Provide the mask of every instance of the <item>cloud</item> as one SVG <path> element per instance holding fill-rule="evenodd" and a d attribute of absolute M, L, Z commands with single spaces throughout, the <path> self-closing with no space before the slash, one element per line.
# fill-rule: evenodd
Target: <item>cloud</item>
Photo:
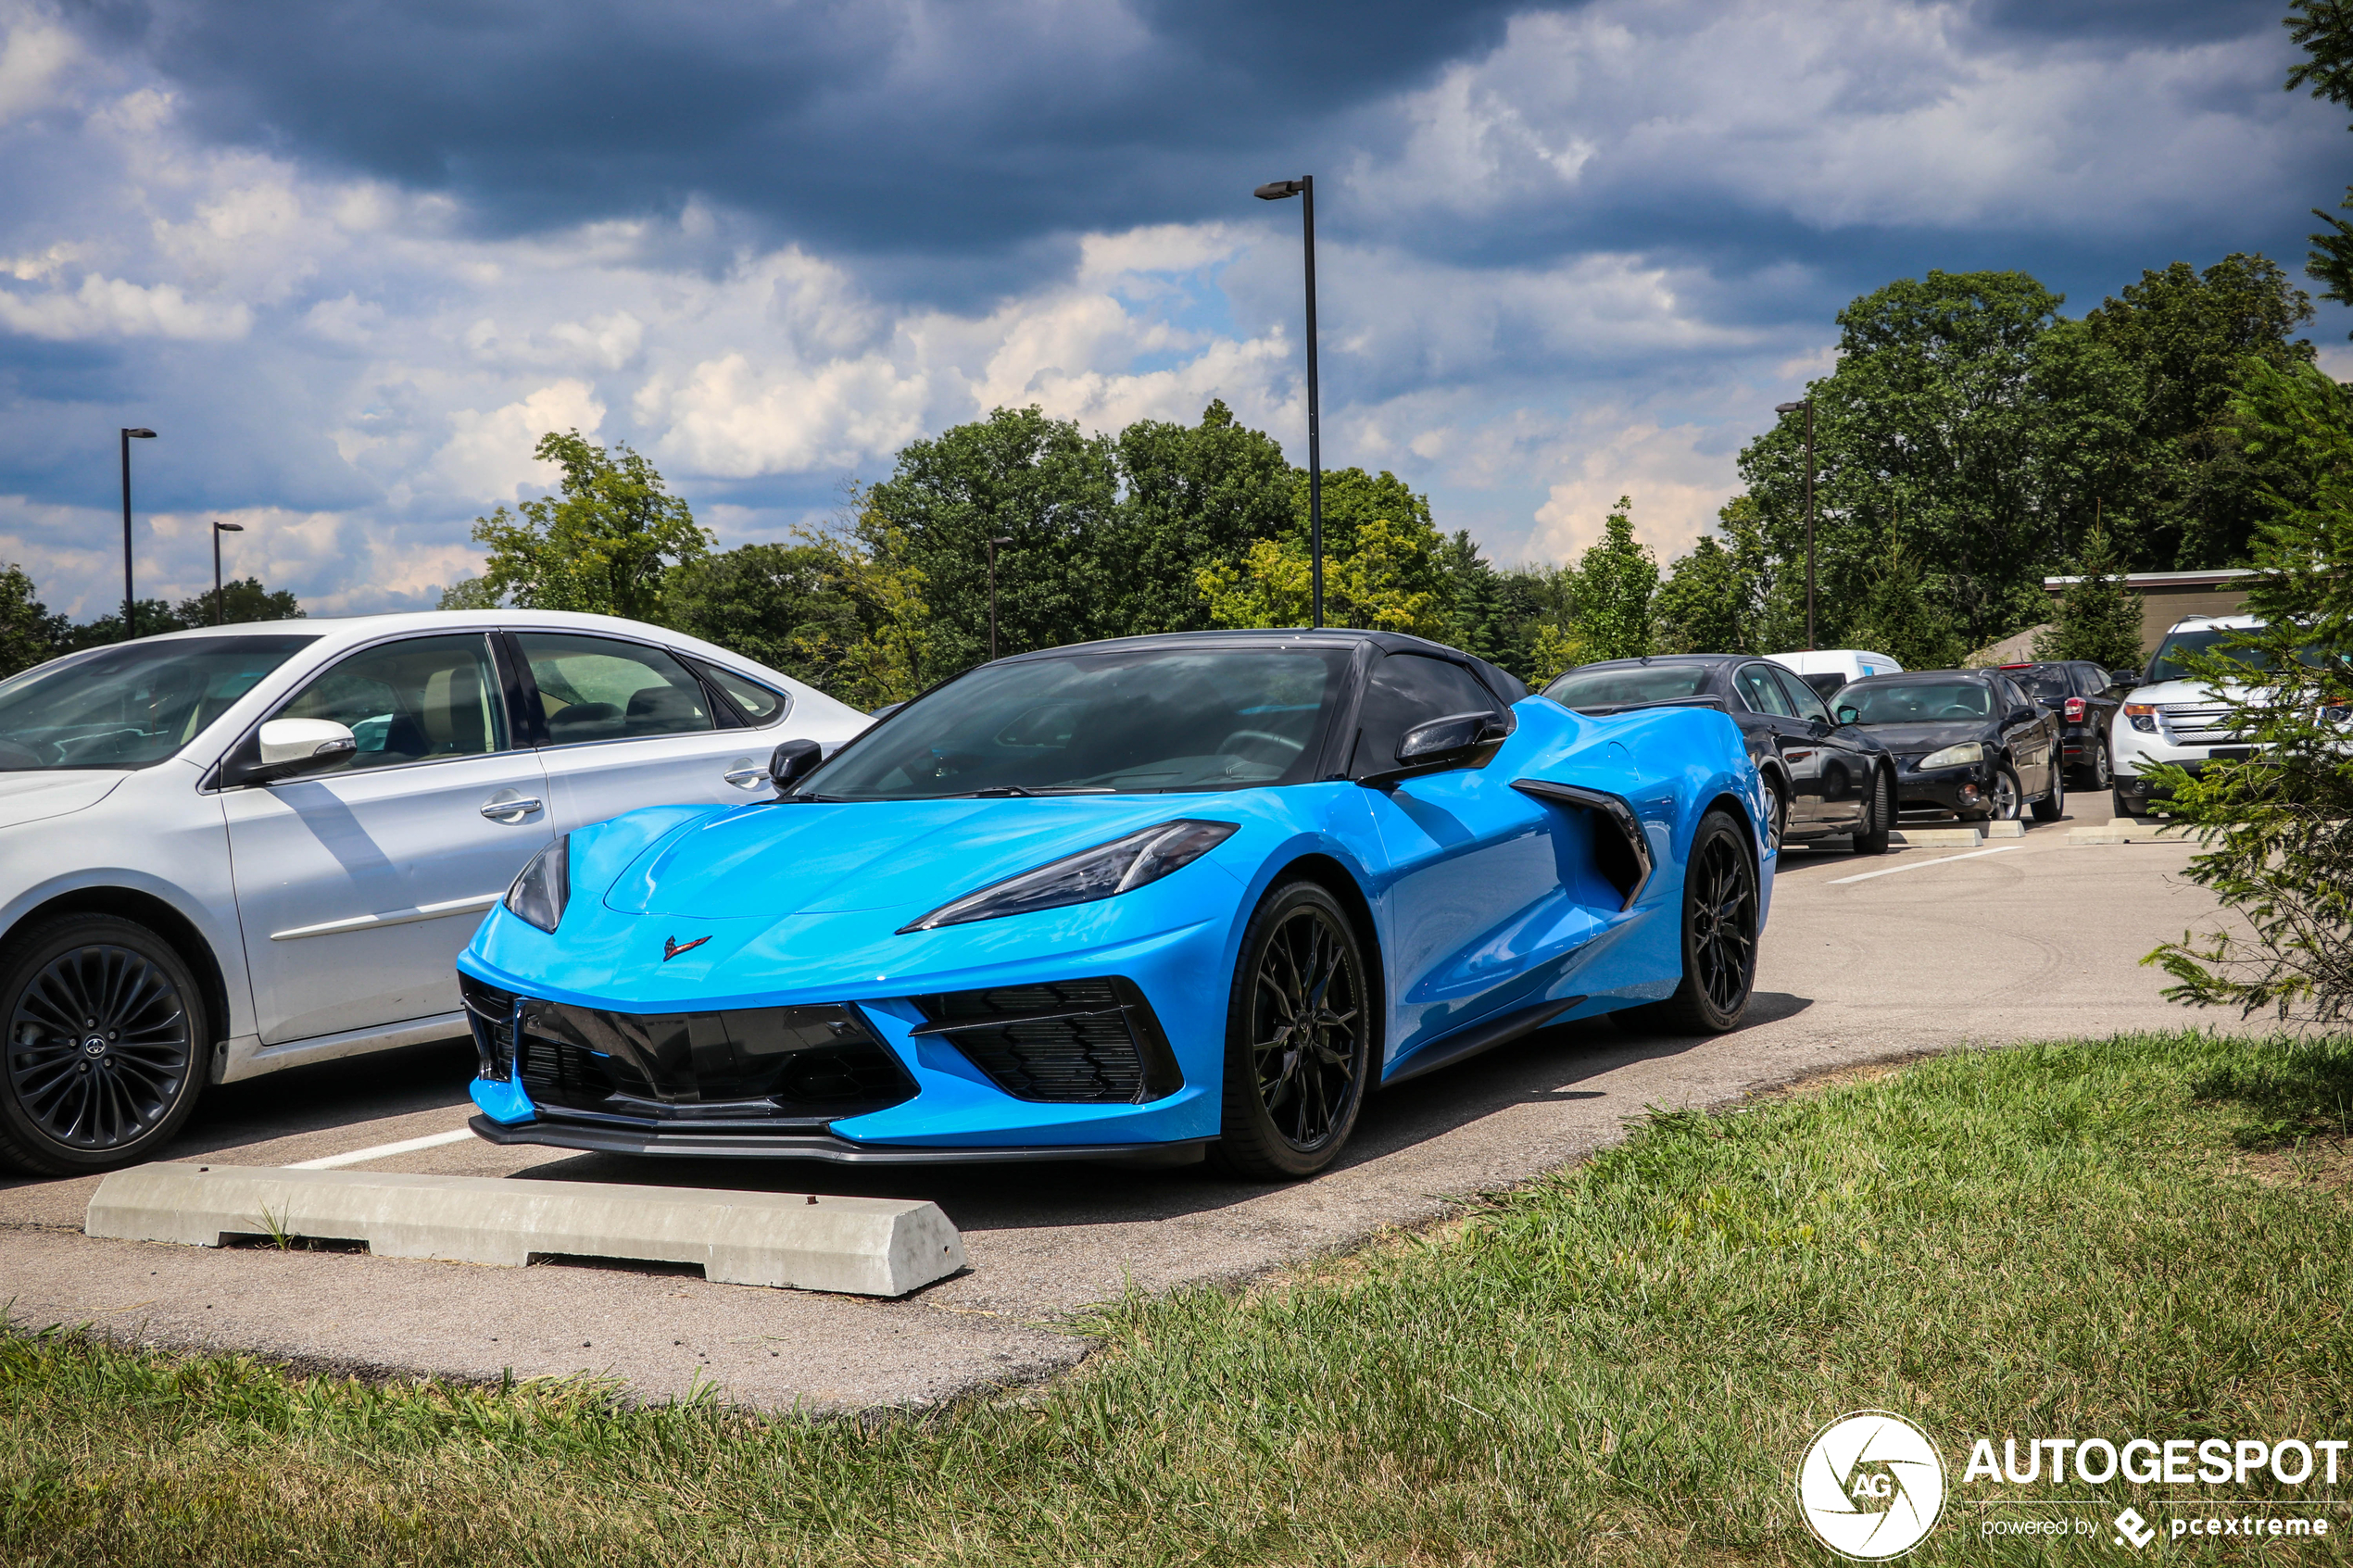
<path fill-rule="evenodd" d="M 526 486 L 551 487 L 559 469 L 530 455 L 539 439 L 547 433 L 574 431 L 593 438 L 600 432 L 606 410 L 587 382 L 565 379 L 537 389 L 522 398 L 485 414 L 466 408 L 448 416 L 454 433 L 436 455 L 431 466 L 452 490 L 491 496 L 503 503 L 517 499 Z"/>
<path fill-rule="evenodd" d="M 218 305 L 188 298 L 178 283 L 143 285 L 94 273 L 83 274 L 78 290 L 26 294 L 0 288 L 0 327 L 33 337 L 57 341 L 94 337 L 154 336 L 197 340 L 219 340 L 244 337 L 251 326 L 251 314 L 243 304 Z"/>

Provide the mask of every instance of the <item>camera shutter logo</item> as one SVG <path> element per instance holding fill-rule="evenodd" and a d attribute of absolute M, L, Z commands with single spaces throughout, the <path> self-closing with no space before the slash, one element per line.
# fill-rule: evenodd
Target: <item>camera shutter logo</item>
<path fill-rule="evenodd" d="M 1796 1486 L 1801 1515 L 1815 1537 L 1834 1552 L 1856 1561 L 1881 1561 L 1903 1555 L 1924 1539 L 1939 1517 L 1946 1490 L 1944 1466 L 1934 1445 L 1919 1426 L 1891 1411 L 1863 1411 L 1838 1418 L 1815 1436 L 1800 1464 Z"/>

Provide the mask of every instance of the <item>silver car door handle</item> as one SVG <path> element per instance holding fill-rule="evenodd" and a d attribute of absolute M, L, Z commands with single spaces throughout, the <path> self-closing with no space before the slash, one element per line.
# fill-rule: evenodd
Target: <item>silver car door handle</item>
<path fill-rule="evenodd" d="M 747 790 L 754 789 L 771 781 L 771 775 L 767 767 L 748 767 L 730 771 L 722 774 L 723 780 L 729 784 Z"/>
<path fill-rule="evenodd" d="M 525 797 L 487 802 L 480 808 L 480 814 L 487 820 L 510 823 L 545 809 L 541 799 Z"/>

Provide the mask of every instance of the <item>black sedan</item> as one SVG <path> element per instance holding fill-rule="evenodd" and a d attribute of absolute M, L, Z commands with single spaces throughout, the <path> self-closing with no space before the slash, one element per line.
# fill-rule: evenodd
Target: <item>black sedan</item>
<path fill-rule="evenodd" d="M 2092 661 L 2068 660 L 2000 665 L 2040 708 L 2057 716 L 2061 734 L 2063 760 L 2079 787 L 2106 791 L 2111 787 L 2113 777 L 2108 738 L 2111 721 L 2130 687 L 2120 683 L 2111 671 Z"/>
<path fill-rule="evenodd" d="M 1543 695 L 1575 710 L 1596 715 L 1664 705 L 1706 706 L 1725 711 L 1739 726 L 1772 803 L 1775 842 L 1796 842 L 1848 835 L 1856 853 L 1883 854 L 1895 816 L 1895 763 L 1884 746 L 1864 732 L 1837 722 L 1805 680 L 1771 661 L 1742 655 L 1690 654 L 1600 662 L 1573 669 L 1548 684 Z"/>
<path fill-rule="evenodd" d="M 2014 681 L 1996 670 L 1895 673 L 1865 678 L 1843 687 L 1831 700 L 1839 719 L 1873 735 L 1898 759 L 1897 792 L 1902 810 L 1952 812 L 1966 820 L 2012 820 L 2030 802 L 2036 821 L 2057 821 L 2065 809 L 2058 720 L 2036 705 Z"/>

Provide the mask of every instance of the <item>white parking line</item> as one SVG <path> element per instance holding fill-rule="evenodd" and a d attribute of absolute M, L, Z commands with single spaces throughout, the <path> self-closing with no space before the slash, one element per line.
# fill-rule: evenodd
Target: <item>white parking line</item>
<path fill-rule="evenodd" d="M 296 1170 L 324 1170 L 361 1163 L 383 1158 L 465 1141 L 475 1136 L 469 1127 L 296 1163 L 284 1168 Z"/>
<path fill-rule="evenodd" d="M 1932 859 L 1892 866 L 1831 881 L 1828 884 L 1837 885 L 1963 859 L 2007 852 L 2024 847 L 2023 844 L 2010 844 Z"/>

